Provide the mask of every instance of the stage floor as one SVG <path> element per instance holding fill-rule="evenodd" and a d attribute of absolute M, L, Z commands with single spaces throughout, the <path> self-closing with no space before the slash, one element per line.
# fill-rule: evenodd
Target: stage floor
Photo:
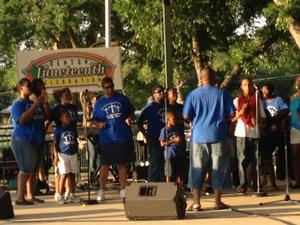
<path fill-rule="evenodd" d="M 297 204 L 294 202 L 286 202 L 282 201 L 285 195 L 284 186 L 281 184 L 279 192 L 268 192 L 268 196 L 264 197 L 258 197 L 250 192 L 246 195 L 239 195 L 233 189 L 224 191 L 223 201 L 231 206 L 231 209 L 221 210 L 213 210 L 214 203 L 212 196 L 202 196 L 202 205 L 203 211 L 199 212 L 187 212 L 186 216 L 184 220 L 138 221 L 130 221 L 126 218 L 122 202 L 119 198 L 119 194 L 117 190 L 113 189 L 106 192 L 106 202 L 101 204 L 83 206 L 80 204 L 68 204 L 60 206 L 54 201 L 53 196 L 39 196 L 47 202 L 40 204 L 36 204 L 32 206 L 15 206 L 13 202 L 15 218 L 8 220 L 0 220 L 0 224 L 59 224 L 129 224 L 173 224 L 187 224 L 224 225 L 228 224 L 257 225 L 261 224 L 265 225 L 282 224 L 292 225 L 300 224 L 300 190 L 291 190 L 290 195 L 292 199 L 297 200 Z M 77 195 L 85 199 L 87 198 L 87 192 L 81 192 Z M 11 190 L 12 201 L 15 202 L 16 192 Z M 93 190 L 91 194 L 91 199 L 95 199 L 96 194 Z M 189 206 L 191 203 L 191 196 L 188 196 L 187 201 Z"/>

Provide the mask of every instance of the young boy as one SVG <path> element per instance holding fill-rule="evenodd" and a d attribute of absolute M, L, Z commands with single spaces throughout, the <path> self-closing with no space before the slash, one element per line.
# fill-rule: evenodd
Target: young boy
<path fill-rule="evenodd" d="M 54 154 L 54 164 L 58 169 L 60 177 L 59 182 L 59 195 L 57 199 L 58 204 L 61 205 L 67 203 L 63 196 L 65 184 L 67 177 L 70 181 L 70 193 L 68 197 L 68 202 L 80 202 L 80 199 L 74 195 L 75 191 L 75 175 L 78 171 L 79 166 L 77 156 L 77 148 L 76 131 L 71 124 L 71 118 L 69 112 L 66 110 L 62 109 L 59 114 L 59 118 L 62 124 L 62 126 L 57 127 L 54 134 L 55 147 Z"/>
<path fill-rule="evenodd" d="M 182 132 L 178 127 L 176 115 L 172 112 L 167 112 L 167 122 L 166 127 L 162 128 L 159 139 L 161 147 L 165 148 L 164 152 L 165 162 L 165 170 L 166 182 L 171 182 L 174 177 L 176 181 L 181 187 L 183 186 L 184 166 L 185 162 L 182 148 L 183 138 Z"/>

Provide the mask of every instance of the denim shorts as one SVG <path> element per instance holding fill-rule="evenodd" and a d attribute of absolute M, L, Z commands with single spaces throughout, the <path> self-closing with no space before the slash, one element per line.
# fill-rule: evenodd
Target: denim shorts
<path fill-rule="evenodd" d="M 16 137 L 12 137 L 12 149 L 14 153 L 19 169 L 19 172 L 25 174 L 32 174 L 36 172 L 38 168 L 38 158 L 37 149 L 38 145 L 34 144 L 34 143 L 24 139 Z"/>
<path fill-rule="evenodd" d="M 192 143 L 190 151 L 190 166 L 188 184 L 189 188 L 201 188 L 203 185 L 205 176 L 208 171 L 211 170 L 212 178 L 212 189 L 223 189 L 226 182 L 226 178 L 228 175 L 228 162 L 230 159 L 230 150 L 228 149 L 226 140 L 214 143 Z"/>

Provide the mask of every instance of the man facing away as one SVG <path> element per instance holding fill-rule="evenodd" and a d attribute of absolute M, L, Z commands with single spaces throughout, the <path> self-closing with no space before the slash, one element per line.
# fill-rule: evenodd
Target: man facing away
<path fill-rule="evenodd" d="M 185 102 L 183 112 L 183 116 L 186 121 L 191 122 L 192 128 L 191 126 L 192 131 L 190 155 L 190 167 L 188 185 L 192 189 L 193 195 L 193 203 L 187 210 L 200 211 L 201 209 L 200 201 L 201 191 L 204 180 L 204 176 L 209 166 L 211 165 L 212 173 L 212 186 L 214 190 L 215 198 L 215 209 L 224 209 L 229 207 L 221 201 L 222 190 L 224 187 L 226 172 L 226 165 L 230 154 L 226 148 L 227 130 L 229 117 L 232 117 L 235 110 L 230 95 L 224 90 L 214 86 L 215 80 L 214 72 L 209 66 L 202 69 L 200 74 L 202 86 L 195 89 L 189 94 Z"/>

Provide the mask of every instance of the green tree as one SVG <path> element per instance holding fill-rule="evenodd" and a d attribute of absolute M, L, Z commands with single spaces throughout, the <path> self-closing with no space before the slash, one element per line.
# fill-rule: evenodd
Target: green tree
<path fill-rule="evenodd" d="M 173 58 L 175 80 L 186 81 L 185 90 L 195 87 L 199 80 L 199 70 L 206 65 L 210 65 L 216 70 L 219 80 L 223 81 L 222 86 L 227 87 L 233 78 L 241 74 L 258 74 L 262 76 L 280 71 L 291 72 L 283 62 L 297 62 L 299 51 L 297 47 L 297 36 L 293 32 L 299 24 L 299 3 L 295 0 L 203 0 L 199 1 L 189 0 L 172 0 L 171 9 Z M 15 51 L 19 49 L 40 49 L 69 48 L 102 46 L 104 38 L 104 0 L 96 0 L 3 0 L 0 4 L 0 57 L 1 73 L 5 74 L 15 70 Z M 162 0 L 114 0 L 112 14 L 112 44 L 122 46 L 123 52 L 122 57 L 125 92 L 134 101 L 138 108 L 144 104 L 152 86 L 158 83 L 163 84 L 164 76 Z M 266 24 L 261 27 L 254 24 L 264 19 Z M 286 59 L 277 56 L 284 53 Z M 295 68 L 299 68 L 293 64 L 288 64 Z"/>

